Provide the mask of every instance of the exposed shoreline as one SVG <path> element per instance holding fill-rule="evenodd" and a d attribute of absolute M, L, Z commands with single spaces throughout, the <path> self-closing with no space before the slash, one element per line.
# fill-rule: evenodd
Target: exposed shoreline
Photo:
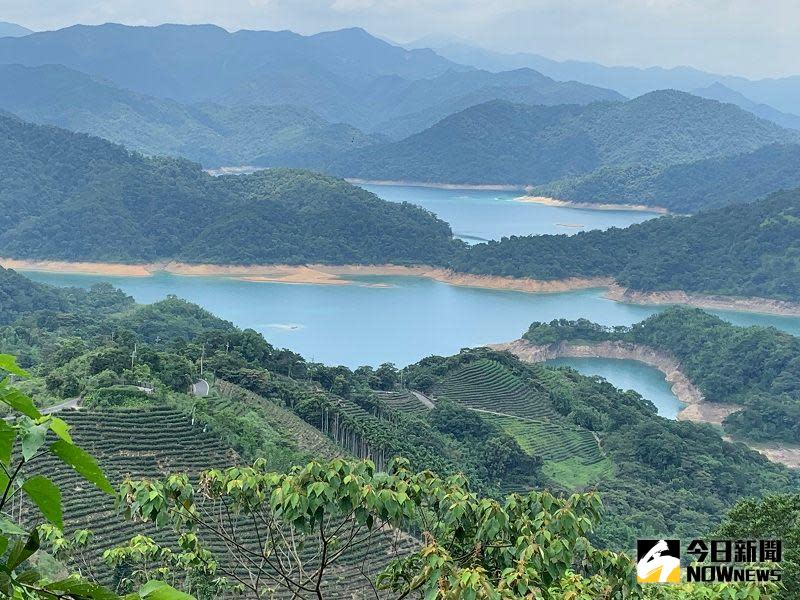
<path fill-rule="evenodd" d="M 646 292 L 631 290 L 618 285 L 611 277 L 580 278 L 576 277 L 554 280 L 467 274 L 432 266 L 372 265 L 324 265 L 320 264 L 298 265 L 236 265 L 192 264 L 177 262 L 130 264 L 98 262 L 41 261 L 4 258 L 0 257 L 0 266 L 25 271 L 97 275 L 113 277 L 149 277 L 161 272 L 185 276 L 218 276 L 256 282 L 317 285 L 365 285 L 351 278 L 359 276 L 397 276 L 423 277 L 456 286 L 535 293 L 559 293 L 592 289 L 606 289 L 604 295 L 607 299 L 630 304 L 649 305 L 686 305 L 700 308 L 796 317 L 800 315 L 800 303 L 755 297 L 749 298 L 688 293 L 682 291 Z"/>
<path fill-rule="evenodd" d="M 800 316 L 800 303 L 757 297 L 740 297 L 693 293 L 675 290 L 656 292 L 639 291 L 626 288 L 615 283 L 610 285 L 604 295 L 607 299 L 630 304 L 663 306 L 664 305 L 686 305 L 704 309 L 723 310 L 767 314 L 781 316 Z"/>
<path fill-rule="evenodd" d="M 550 197 L 525 195 L 515 198 L 516 201 L 526 203 L 535 203 L 550 206 L 591 210 L 606 211 L 627 211 L 650 212 L 661 214 L 669 214 L 669 210 L 663 207 L 635 204 L 621 204 L 581 202 L 565 200 Z"/>
<path fill-rule="evenodd" d="M 536 363 L 560 357 L 619 359 L 637 361 L 658 369 L 671 385 L 672 392 L 685 406 L 677 415 L 678 420 L 721 425 L 726 416 L 741 409 L 739 405 L 707 402 L 701 392 L 682 370 L 679 360 L 670 354 L 643 345 L 621 342 L 574 343 L 565 341 L 549 345 L 535 345 L 522 338 L 511 342 L 489 345 L 490 348 L 501 351 L 509 351 L 523 361 Z M 725 435 L 724 439 L 731 442 L 742 443 L 765 456 L 770 460 L 794 468 L 800 467 L 800 448 L 787 447 L 780 444 L 770 444 L 752 443 Z"/>

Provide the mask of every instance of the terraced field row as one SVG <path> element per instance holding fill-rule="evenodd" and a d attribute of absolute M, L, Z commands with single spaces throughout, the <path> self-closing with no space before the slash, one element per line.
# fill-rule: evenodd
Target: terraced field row
<path fill-rule="evenodd" d="M 434 388 L 434 396 L 447 398 L 468 407 L 510 414 L 530 419 L 549 419 L 557 416 L 546 396 L 530 389 L 524 382 L 498 362 L 487 359 L 481 359 L 465 366 L 451 373 Z"/>
<path fill-rule="evenodd" d="M 423 404 L 419 400 L 416 396 L 407 390 L 399 391 L 386 391 L 376 392 L 376 395 L 390 406 L 395 409 L 410 415 L 423 415 L 427 413 L 429 409 Z"/>
<path fill-rule="evenodd" d="M 540 456 L 544 460 L 543 471 L 546 475 L 568 487 L 579 488 L 594 484 L 613 473 L 612 463 L 599 446 L 597 440 L 591 432 L 579 427 L 553 421 L 541 421 L 527 420 L 515 417 L 484 414 L 486 418 L 497 425 L 516 440 L 525 451 L 531 454 Z"/>
<path fill-rule="evenodd" d="M 202 469 L 230 466 L 239 458 L 200 424 L 192 425 L 191 421 L 179 412 L 168 408 L 155 408 L 150 410 L 141 409 L 93 412 L 89 411 L 69 411 L 61 414 L 73 427 L 73 439 L 95 456 L 109 479 L 116 485 L 127 476 L 138 478 L 158 478 L 169 472 L 185 472 L 195 476 Z M 163 544 L 169 544 L 173 538 L 171 530 L 132 524 L 122 519 L 114 508 L 112 499 L 81 479 L 74 473 L 49 455 L 44 455 L 31 465 L 32 469 L 53 479 L 62 488 L 65 522 L 68 531 L 86 527 L 94 532 L 94 541 L 90 556 L 98 577 L 106 583 L 113 584 L 112 571 L 100 562 L 103 550 L 124 543 L 134 535 L 142 532 Z M 369 536 L 364 534 L 359 544 L 332 567 L 325 597 L 346 599 L 367 597 L 367 584 L 361 573 L 374 574 L 382 569 L 396 551 L 405 552 L 416 542 L 400 533 L 396 544 L 395 534 L 384 532 Z M 205 536 L 207 544 L 227 567 L 242 577 L 248 576 L 228 552 L 223 539 Z M 234 523 L 236 539 L 245 546 L 256 547 L 259 536 L 250 520 L 242 519 Z M 38 516 L 31 506 L 18 506 L 23 519 L 31 524 Z M 313 565 L 316 544 L 309 541 L 302 552 L 303 558 Z M 290 597 L 291 593 L 286 588 L 278 590 L 275 597 Z M 317 431 L 329 447 L 334 445 Z M 303 421 L 302 426 L 314 429 Z"/>

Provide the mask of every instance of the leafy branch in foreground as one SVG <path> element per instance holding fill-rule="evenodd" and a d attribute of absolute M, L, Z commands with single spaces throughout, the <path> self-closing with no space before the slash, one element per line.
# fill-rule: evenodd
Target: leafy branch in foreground
<path fill-rule="evenodd" d="M 76 532 L 68 543 L 63 536 L 63 513 L 60 489 L 53 481 L 39 474 L 30 474 L 28 468 L 38 456 L 48 451 L 102 491 L 113 496 L 113 488 L 94 459 L 71 441 L 69 424 L 54 415 L 42 415 L 29 397 L 10 386 L 11 377 L 28 378 L 28 373 L 19 367 L 13 356 L 0 354 L 0 401 L 22 415 L 14 421 L 0 420 L 0 597 L 19 598 L 90 600 L 112 600 L 117 597 L 109 589 L 75 575 L 59 581 L 49 581 L 31 566 L 44 541 L 51 544 L 55 552 L 64 551 L 70 544 L 77 549 L 88 541 L 89 532 Z M 11 503 L 20 495 L 25 495 L 47 522 L 29 530 L 23 528 L 8 514 Z M 148 587 L 143 587 L 135 597 L 145 599 L 178 600 L 187 596 L 161 582 L 154 582 Z M 57 439 L 48 445 L 47 437 L 51 432 Z"/>
<path fill-rule="evenodd" d="M 327 463 L 313 462 L 285 473 L 266 472 L 260 459 L 251 467 L 206 471 L 192 484 L 185 475 L 172 475 L 161 481 L 125 481 L 117 498 L 123 512 L 131 519 L 173 526 L 183 548 L 189 535 L 195 563 L 182 565 L 201 570 L 213 564 L 217 573 L 236 581 L 244 593 L 258 597 L 270 596 L 279 588 L 297 598 L 326 598 L 336 589 L 338 569 L 360 545 L 367 544 L 376 563 L 360 568 L 362 597 L 446 599 L 679 598 L 694 599 L 724 597 L 735 599 L 764 598 L 771 588 L 748 585 L 654 587 L 645 591 L 635 583 L 635 568 L 629 556 L 593 548 L 586 537 L 600 518 L 601 504 L 597 493 L 574 494 L 563 499 L 544 491 L 510 495 L 503 502 L 475 496 L 461 475 L 442 479 L 428 471 L 412 473 L 403 459 L 395 459 L 386 472 L 378 472 L 370 461 L 349 462 L 337 458 Z M 252 523 L 252 535 L 238 535 L 245 523 Z M 142 555 L 142 570 L 152 560 Z M 380 546 L 380 537 L 392 543 Z M 142 540 L 134 540 L 124 553 Z M 224 548 L 216 556 L 211 548 Z"/>

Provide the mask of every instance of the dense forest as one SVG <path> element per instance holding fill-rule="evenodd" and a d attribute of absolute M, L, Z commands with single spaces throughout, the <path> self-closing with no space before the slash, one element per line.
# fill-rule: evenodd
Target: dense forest
<path fill-rule="evenodd" d="M 33 67 L 0 64 L 0 79 L 6 83 L 0 90 L 0 107 L 26 120 L 99 136 L 144 154 L 180 156 L 209 167 L 246 165 L 280 167 L 322 167 L 335 155 L 381 141 L 381 136 L 367 135 L 350 125 L 329 123 L 311 111 L 297 106 L 277 105 L 228 106 L 212 103 L 188 105 L 135 93 L 115 86 L 106 80 L 97 79 L 59 65 Z"/>
<path fill-rule="evenodd" d="M 346 447 L 357 457 L 371 456 L 381 468 L 395 455 L 405 456 L 413 469 L 429 468 L 443 475 L 464 472 L 478 491 L 496 497 L 508 491 L 545 487 L 565 491 L 597 486 L 603 493 L 609 516 L 596 534 L 597 543 L 616 548 L 629 548 L 638 534 L 697 534 L 715 521 L 740 496 L 784 490 L 796 484 L 795 475 L 742 446 L 724 442 L 712 428 L 657 418 L 654 405 L 633 392 L 622 392 L 604 381 L 567 370 L 525 364 L 506 354 L 473 349 L 452 357 L 430 357 L 400 372 L 391 365 L 350 369 L 308 362 L 295 353 L 275 348 L 253 330 L 242 331 L 203 310 L 174 297 L 149 306 L 133 306 L 125 296 L 104 287 L 93 290 L 71 307 L 53 307 L 49 298 L 35 294 L 9 324 L 0 329 L 0 352 L 13 352 L 35 375 L 29 386 L 39 402 L 51 403 L 81 395 L 88 409 L 140 408 L 152 402 L 137 386 L 155 388 L 159 405 L 189 411 L 245 457 L 263 456 L 277 469 L 308 458 L 307 450 L 264 425 L 270 414 L 251 407 L 245 412 L 219 400 L 187 401 L 183 394 L 202 365 L 206 374 L 238 385 L 285 408 Z M 435 408 L 428 409 L 408 393 L 408 387 L 422 390 L 434 398 Z M 496 377 L 474 380 L 468 375 L 474 368 L 491 368 Z M 575 440 L 576 452 L 586 460 L 559 454 L 567 440 Z M 92 311 L 97 296 L 114 299 L 105 311 Z M 495 415 L 480 412 L 474 402 L 489 402 Z M 41 285 L 35 289 L 52 294 L 74 294 Z M 544 431 L 560 432 L 550 442 Z M 529 416 L 533 406 L 540 415 Z"/>
<path fill-rule="evenodd" d="M 638 290 L 683 290 L 688 292 L 773 298 L 792 301 L 800 301 L 800 268 L 797 257 L 800 241 L 800 190 L 776 193 L 761 201 L 703 212 L 689 217 L 663 217 L 622 229 L 582 232 L 572 236 L 563 235 L 512 237 L 477 245 L 457 253 L 450 266 L 458 272 L 542 279 L 556 279 L 570 277 L 613 276 L 621 285 Z"/>
<path fill-rule="evenodd" d="M 377 263 L 440 262 L 448 257 L 452 246 L 450 227 L 423 209 L 410 205 L 386 202 L 339 179 L 297 170 L 265 170 L 252 175 L 212 177 L 195 164 L 179 159 L 142 157 L 101 139 L 45 126 L 30 125 L 14 117 L 0 115 L 0 226 L 0 255 L 20 258 L 136 262 L 178 259 L 193 262 L 241 263 Z M 411 243 L 424 238 L 426 244 Z"/>
<path fill-rule="evenodd" d="M 572 321 L 560 320 L 549 323 L 534 322 L 523 337 L 534 344 L 551 344 L 563 341 L 620 341 L 643 345 L 666 352 L 678 358 L 684 372 L 702 392 L 707 401 L 742 405 L 743 409 L 728 416 L 724 423 L 726 431 L 739 436 L 759 441 L 800 442 L 800 339 L 770 327 L 738 327 L 698 309 L 684 308 L 671 308 L 629 327 L 607 327 L 584 320 Z"/>
<path fill-rule="evenodd" d="M 587 174 L 599 168 L 635 166 L 660 167 L 708 158 L 740 154 L 773 143 L 790 143 L 800 140 L 798 132 L 783 129 L 734 106 L 670 90 L 650 93 L 626 102 L 592 104 L 584 107 L 565 105 L 546 107 L 495 101 L 471 107 L 444 119 L 428 129 L 401 141 L 363 150 L 353 150 L 332 167 L 341 175 L 366 178 L 461 183 L 534 185 Z"/>
<path fill-rule="evenodd" d="M 641 204 L 664 207 L 675 213 L 684 214 L 754 200 L 781 189 L 791 189 L 800 186 L 800 146 L 792 144 L 773 144 L 748 153 L 662 167 L 651 166 L 605 167 L 584 176 L 566 179 L 536 187 L 529 193 L 580 202 L 622 204 Z"/>

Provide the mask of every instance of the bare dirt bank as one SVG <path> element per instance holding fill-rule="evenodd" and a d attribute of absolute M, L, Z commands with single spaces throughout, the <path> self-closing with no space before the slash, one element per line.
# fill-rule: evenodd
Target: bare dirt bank
<path fill-rule="evenodd" d="M 147 277 L 152 275 L 151 265 L 85 262 L 43 261 L 0 258 L 0 266 L 21 271 L 35 271 L 59 273 L 92 274 L 114 276 L 128 276 Z"/>
<path fill-rule="evenodd" d="M 705 309 L 728 310 L 739 312 L 752 312 L 788 316 L 800 316 L 800 303 L 796 303 L 772 299 L 754 297 L 748 298 L 690 293 L 676 290 L 659 292 L 649 292 L 632 290 L 612 283 L 605 294 L 606 298 L 621 302 L 644 305 L 688 305 Z"/>
<path fill-rule="evenodd" d="M 543 292 L 563 292 L 577 290 L 609 287 L 614 281 L 609 278 L 570 278 L 559 280 L 546 280 L 465 274 L 429 266 L 371 265 L 323 265 L 319 264 L 301 265 L 238 265 L 192 264 L 177 262 L 151 263 L 131 265 L 125 264 L 94 262 L 39 261 L 0 258 L 0 266 L 23 271 L 35 271 L 116 276 L 134 276 L 147 277 L 159 272 L 188 276 L 220 276 L 258 282 L 328 285 L 343 285 L 356 283 L 351 277 L 358 276 L 400 276 L 423 277 L 458 286 L 508 290 L 536 293 Z"/>
<path fill-rule="evenodd" d="M 542 204 L 550 206 L 574 208 L 605 211 L 631 211 L 652 212 L 662 214 L 668 214 L 669 212 L 666 208 L 654 206 L 634 204 L 623 204 L 601 203 L 580 202 L 558 199 L 550 197 L 524 195 L 514 199 L 519 202 Z"/>

